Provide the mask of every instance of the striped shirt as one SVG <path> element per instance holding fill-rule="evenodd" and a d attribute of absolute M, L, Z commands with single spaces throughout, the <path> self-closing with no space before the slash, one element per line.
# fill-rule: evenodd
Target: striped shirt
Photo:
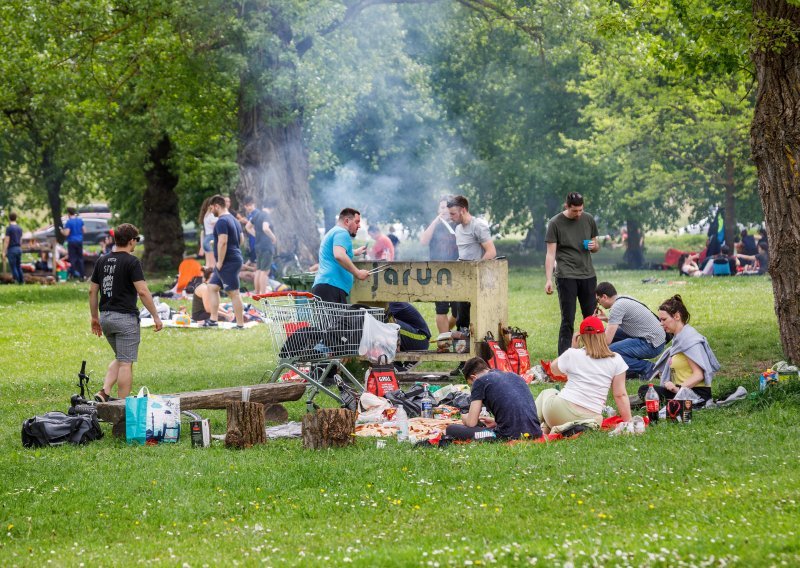
<path fill-rule="evenodd" d="M 624 296 L 618 296 L 611 308 L 608 317 L 608 325 L 619 325 L 619 330 L 629 337 L 644 339 L 654 347 L 659 347 L 665 343 L 666 336 L 664 331 L 661 327 L 658 319 L 647 306 L 634 299 Z"/>

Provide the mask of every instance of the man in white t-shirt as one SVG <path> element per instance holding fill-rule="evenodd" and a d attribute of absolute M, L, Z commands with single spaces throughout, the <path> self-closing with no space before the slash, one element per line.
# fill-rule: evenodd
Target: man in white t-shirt
<path fill-rule="evenodd" d="M 490 260 L 496 258 L 496 251 L 488 224 L 485 220 L 472 216 L 469 211 L 469 203 L 467 198 L 460 194 L 451 198 L 447 203 L 450 220 L 456 224 L 455 233 L 459 254 L 459 260 L 464 261 Z M 453 333 L 453 339 L 465 338 L 469 331 L 470 319 L 470 302 L 457 302 L 457 331 Z M 453 375 L 459 374 L 461 366 L 450 374 Z"/>

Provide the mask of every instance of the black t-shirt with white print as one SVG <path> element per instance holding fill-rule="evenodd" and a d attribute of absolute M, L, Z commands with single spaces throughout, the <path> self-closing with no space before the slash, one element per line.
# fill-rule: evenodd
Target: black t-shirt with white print
<path fill-rule="evenodd" d="M 145 280 L 141 264 L 138 258 L 131 254 L 124 252 L 112 252 L 99 258 L 95 265 L 91 279 L 92 282 L 100 286 L 100 295 L 99 310 L 103 312 L 110 311 L 138 315 L 137 301 L 138 295 L 133 283 Z"/>

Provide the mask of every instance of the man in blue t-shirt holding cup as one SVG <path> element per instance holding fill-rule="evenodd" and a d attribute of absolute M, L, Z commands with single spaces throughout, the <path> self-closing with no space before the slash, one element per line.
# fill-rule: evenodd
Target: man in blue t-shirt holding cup
<path fill-rule="evenodd" d="M 214 228 L 214 236 L 216 261 L 214 270 L 208 282 L 209 298 L 209 311 L 210 317 L 204 322 L 204 327 L 214 327 L 218 325 L 219 291 L 224 288 L 233 305 L 236 321 L 236 328 L 241 330 L 244 326 L 243 304 L 240 294 L 240 283 L 239 276 L 243 263 L 243 258 L 240 247 L 243 235 L 240 223 L 233 215 L 229 213 L 225 198 L 221 195 L 214 195 L 209 202 L 209 210 L 218 218 Z"/>
<path fill-rule="evenodd" d="M 319 252 L 319 268 L 311 292 L 324 301 L 346 304 L 352 286 L 354 277 L 365 281 L 369 275 L 368 271 L 356 267 L 353 262 L 354 256 L 362 255 L 366 249 L 365 245 L 353 251 L 352 240 L 356 235 L 360 226 L 361 218 L 360 212 L 351 208 L 345 208 L 339 214 L 336 225 L 326 233 L 322 241 Z"/>

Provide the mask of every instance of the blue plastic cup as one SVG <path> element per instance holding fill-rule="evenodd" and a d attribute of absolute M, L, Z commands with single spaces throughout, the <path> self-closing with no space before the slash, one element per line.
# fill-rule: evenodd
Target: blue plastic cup
<path fill-rule="evenodd" d="M 583 247 L 585 250 L 589 250 L 589 243 L 593 242 L 592 241 L 591 239 L 585 239 L 587 240 L 583 240 Z"/>

